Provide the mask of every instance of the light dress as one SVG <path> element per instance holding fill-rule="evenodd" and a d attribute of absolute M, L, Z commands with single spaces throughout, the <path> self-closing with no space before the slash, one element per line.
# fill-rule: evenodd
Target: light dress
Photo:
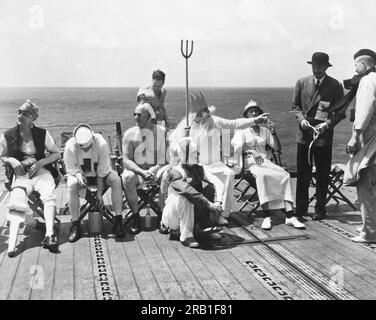
<path fill-rule="evenodd" d="M 282 168 L 271 161 L 266 149 L 267 144 L 273 148 L 274 148 L 274 140 L 269 130 L 264 127 L 260 127 L 260 132 L 256 133 L 251 126 L 249 128 L 237 131 L 234 136 L 232 142 L 234 148 L 239 148 L 241 145 L 243 154 L 247 151 L 252 150 L 256 151 L 263 157 L 264 161 L 261 165 L 257 165 L 252 155 L 250 154 L 244 156 L 244 169 L 252 173 L 256 180 L 257 190 L 261 206 L 266 204 L 269 210 L 286 209 L 286 211 L 291 211 L 294 201 L 293 189 L 289 173 Z"/>

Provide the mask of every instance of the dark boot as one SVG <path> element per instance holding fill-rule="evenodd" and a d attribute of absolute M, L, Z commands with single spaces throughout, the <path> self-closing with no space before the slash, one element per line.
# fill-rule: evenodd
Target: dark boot
<path fill-rule="evenodd" d="M 141 219 L 139 213 L 133 215 L 132 220 L 130 223 L 130 230 L 131 234 L 139 234 L 137 233 L 141 232 Z"/>
<path fill-rule="evenodd" d="M 81 231 L 80 222 L 78 221 L 74 221 L 73 223 L 72 221 L 72 226 L 71 226 L 69 238 L 68 237 L 69 242 L 74 242 L 78 240 L 81 236 Z"/>
<path fill-rule="evenodd" d="M 119 238 L 123 238 L 125 235 L 123 226 L 122 221 L 122 216 L 120 215 L 116 216 L 115 217 L 115 222 L 113 226 L 112 232 L 115 236 L 115 237 Z"/>
<path fill-rule="evenodd" d="M 41 243 L 43 247 L 44 248 L 53 249 L 57 247 L 58 243 L 56 234 L 52 234 L 51 236 L 47 236 L 43 239 Z"/>

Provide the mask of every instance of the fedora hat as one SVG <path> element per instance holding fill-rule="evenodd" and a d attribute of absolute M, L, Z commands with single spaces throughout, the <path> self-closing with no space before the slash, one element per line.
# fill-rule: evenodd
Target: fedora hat
<path fill-rule="evenodd" d="M 259 106 L 257 102 L 251 99 L 248 104 L 244 107 L 243 117 L 247 117 L 247 113 L 249 109 L 254 108 L 258 108 L 260 112 L 260 114 L 263 114 L 264 113 L 260 106 Z"/>
<path fill-rule="evenodd" d="M 329 55 L 325 53 L 321 52 L 315 52 L 312 56 L 312 57 L 311 61 L 307 61 L 308 64 L 314 64 L 322 66 L 328 66 L 328 67 L 332 66 L 329 62 Z"/>
<path fill-rule="evenodd" d="M 80 123 L 80 124 L 76 126 L 73 132 L 73 135 L 77 144 L 82 148 L 86 149 L 87 148 L 92 144 L 94 136 L 94 134 L 91 128 L 88 124 L 82 123 Z"/>

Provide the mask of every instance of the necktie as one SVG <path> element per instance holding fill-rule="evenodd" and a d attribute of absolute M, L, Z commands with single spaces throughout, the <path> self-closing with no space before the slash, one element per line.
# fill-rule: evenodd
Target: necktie
<path fill-rule="evenodd" d="M 317 80 L 316 85 L 316 90 L 319 90 L 320 82 L 320 80 Z"/>

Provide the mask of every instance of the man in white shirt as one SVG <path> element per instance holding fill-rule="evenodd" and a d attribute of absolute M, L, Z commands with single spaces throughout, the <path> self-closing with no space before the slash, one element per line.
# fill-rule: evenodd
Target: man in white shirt
<path fill-rule="evenodd" d="M 67 183 L 68 193 L 68 203 L 72 218 L 72 225 L 69 240 L 71 242 L 77 241 L 81 236 L 80 222 L 78 221 L 79 215 L 79 190 L 91 184 L 97 184 L 97 202 L 100 210 L 104 205 L 102 196 L 105 184 L 111 188 L 112 203 L 115 211 L 115 222 L 113 228 L 113 234 L 120 238 L 124 237 L 124 232 L 122 224 L 122 198 L 123 192 L 120 177 L 111 169 L 108 144 L 102 135 L 93 132 L 90 126 L 86 124 L 80 124 L 74 129 L 73 136 L 66 144 L 64 152 L 64 160 L 68 175 Z"/>
<path fill-rule="evenodd" d="M 354 56 L 356 73 L 361 77 L 356 95 L 355 114 L 355 118 L 353 126 L 352 136 L 347 145 L 347 153 L 354 154 L 364 151 L 376 136 L 376 110 L 375 106 L 376 100 L 376 53 L 368 49 L 361 49 Z M 376 242 L 376 191 L 374 186 L 376 185 L 376 167 L 374 161 L 369 161 L 368 165 L 360 172 L 358 181 L 356 183 L 357 192 L 359 201 L 363 224 L 359 235 L 351 239 L 355 242 Z M 365 153 L 366 158 L 368 153 Z M 371 150 L 375 148 L 368 148 Z"/>

